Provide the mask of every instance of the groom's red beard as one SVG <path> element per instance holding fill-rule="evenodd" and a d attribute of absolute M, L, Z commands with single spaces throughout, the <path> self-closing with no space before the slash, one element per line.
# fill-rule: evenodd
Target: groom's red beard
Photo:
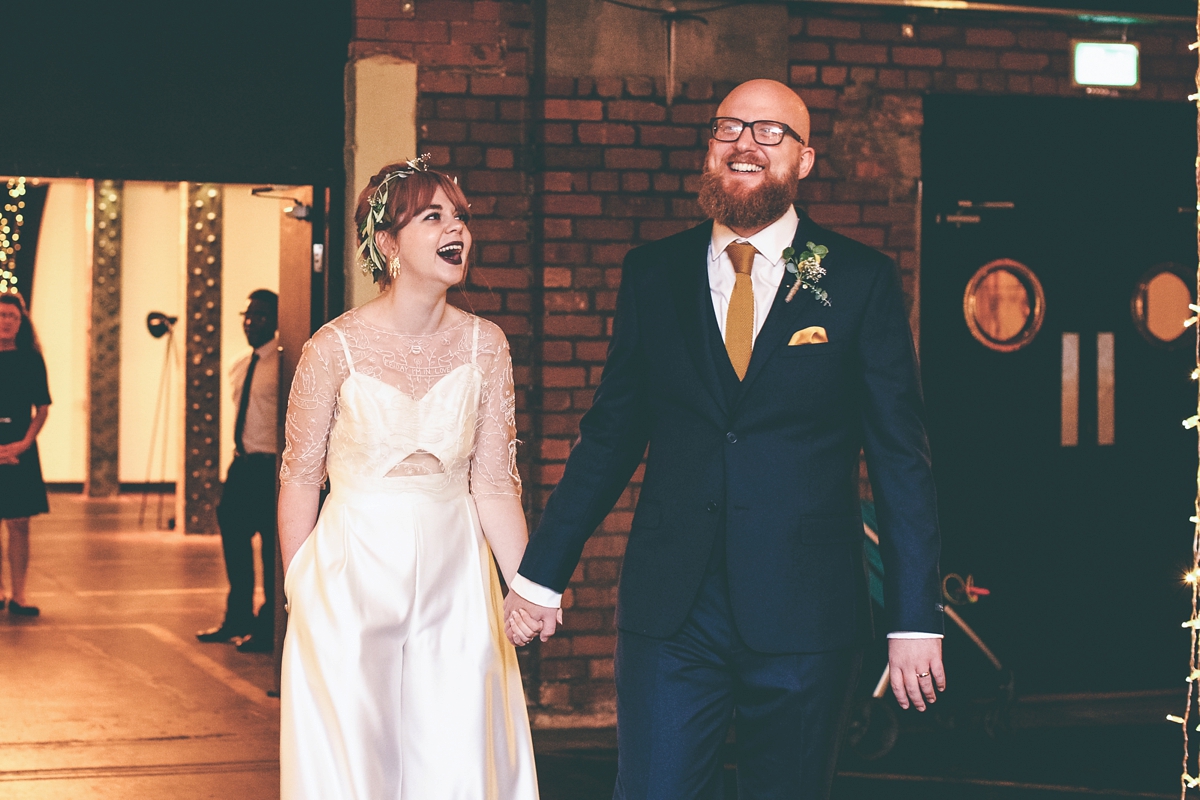
<path fill-rule="evenodd" d="M 777 177 L 768 172 L 763 175 L 763 182 L 759 188 L 735 194 L 726 191 L 722 178 L 717 174 L 707 170 L 702 173 L 698 203 L 708 217 L 730 228 L 749 229 L 762 228 L 780 218 L 795 201 L 797 185 L 794 179 L 790 180 Z"/>

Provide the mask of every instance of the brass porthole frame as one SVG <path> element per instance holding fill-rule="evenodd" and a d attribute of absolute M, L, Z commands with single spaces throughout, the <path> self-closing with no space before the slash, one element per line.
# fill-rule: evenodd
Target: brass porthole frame
<path fill-rule="evenodd" d="M 966 324 L 974 339 L 989 349 L 998 352 L 1006 353 L 1018 351 L 1031 343 L 1041 329 L 1045 313 L 1045 294 L 1040 280 L 1026 265 L 1011 259 L 1001 258 L 989 262 L 978 269 L 967 284 L 963 299 L 963 313 Z M 1001 342 L 992 338 L 980 327 L 975 313 L 976 305 L 976 294 L 981 283 L 992 274 L 1001 270 L 1006 270 L 1015 276 L 1025 288 L 1031 301 L 1030 314 L 1021 331 L 1011 339 Z"/>
<path fill-rule="evenodd" d="M 1151 266 L 1140 278 L 1134 288 L 1130 301 L 1130 312 L 1134 326 L 1145 341 L 1154 346 L 1165 349 L 1172 349 L 1185 345 L 1190 330 L 1186 328 L 1173 340 L 1162 340 L 1151 333 L 1146 321 L 1145 305 L 1150 282 L 1160 274 L 1170 273 L 1181 279 L 1189 295 L 1189 302 L 1195 303 L 1195 291 L 1191 282 L 1194 278 L 1194 273 L 1189 274 L 1182 265 L 1169 261 L 1164 261 Z"/>

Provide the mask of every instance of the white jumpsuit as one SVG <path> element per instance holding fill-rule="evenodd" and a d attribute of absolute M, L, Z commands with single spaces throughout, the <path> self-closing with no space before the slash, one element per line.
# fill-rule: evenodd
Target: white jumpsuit
<path fill-rule="evenodd" d="M 537 790 L 529 725 L 515 651 L 504 636 L 501 593 L 492 556 L 481 530 L 474 498 L 480 494 L 520 494 L 514 465 L 515 433 L 511 360 L 503 333 L 494 325 L 468 315 L 447 330 L 428 336 L 409 336 L 370 327 L 355 310 L 323 327 L 306 346 L 290 396 L 282 482 L 318 484 L 328 474 L 331 490 L 314 529 L 289 565 L 284 585 L 290 611 L 283 658 L 281 754 L 282 800 L 536 800 Z"/>

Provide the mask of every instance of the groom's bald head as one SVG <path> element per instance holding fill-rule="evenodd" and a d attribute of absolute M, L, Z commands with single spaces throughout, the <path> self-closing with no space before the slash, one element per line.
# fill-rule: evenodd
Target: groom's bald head
<path fill-rule="evenodd" d="M 807 106 L 799 95 L 789 87 L 777 81 L 765 79 L 754 79 L 741 84 L 734 88 L 721 103 L 717 111 L 717 116 L 738 118 L 747 122 L 766 119 L 785 123 L 807 143 L 810 137 L 811 120 Z"/>
<path fill-rule="evenodd" d="M 785 124 L 796 136 L 786 135 L 776 144 L 762 144 L 756 141 L 748 123 L 735 141 L 709 140 L 699 201 L 708 216 L 744 235 L 749 235 L 780 217 L 795 198 L 798 182 L 809 174 L 813 166 L 815 153 L 808 145 L 811 124 L 807 107 L 801 98 L 786 85 L 773 80 L 757 79 L 739 85 L 719 104 L 717 116 L 737 119 L 744 123 L 770 121 Z"/>

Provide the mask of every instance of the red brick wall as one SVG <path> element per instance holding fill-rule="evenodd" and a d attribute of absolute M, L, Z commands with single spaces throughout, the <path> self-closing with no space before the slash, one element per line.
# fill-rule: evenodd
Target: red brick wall
<path fill-rule="evenodd" d="M 473 206 L 478 257 L 462 302 L 501 324 L 513 340 L 519 393 L 521 461 L 531 519 L 535 519 L 558 478 L 603 366 L 622 257 L 630 247 L 668 235 L 700 220 L 694 197 L 709 118 L 730 85 L 699 81 L 683 87 L 672 107 L 666 107 L 660 78 L 541 78 L 535 42 L 534 4 L 477 0 L 417 0 L 415 18 L 402 19 L 399 0 L 358 0 L 356 54 L 385 50 L 417 61 L 419 68 L 419 139 L 436 164 L 460 176 Z M 1121 32 L 1065 19 L 883 9 L 792 9 L 788 76 L 811 108 L 818 169 L 801 187 L 799 200 L 815 220 L 887 252 L 899 263 L 911 299 L 917 300 L 917 193 L 923 95 L 930 93 L 1080 95 L 1070 81 L 1067 47 L 1071 37 L 1118 37 Z M 639 483 L 638 476 L 589 544 L 566 597 L 564 632 L 523 657 L 538 725 L 611 722 L 616 579 Z M 1150 26 L 1128 30 L 1143 48 L 1143 84 L 1136 98 L 1183 102 L 1192 90 L 1196 59 L 1186 48 L 1195 35 L 1185 26 Z"/>

